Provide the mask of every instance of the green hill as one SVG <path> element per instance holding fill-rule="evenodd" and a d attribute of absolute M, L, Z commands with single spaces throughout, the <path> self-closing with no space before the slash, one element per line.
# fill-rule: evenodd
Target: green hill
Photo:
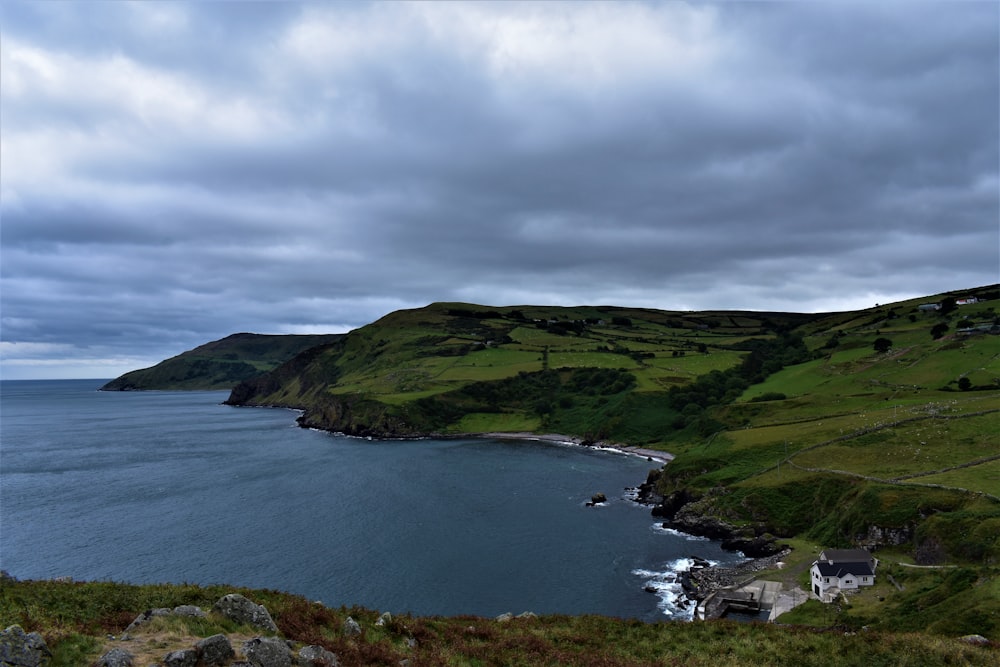
<path fill-rule="evenodd" d="M 646 444 L 659 443 L 683 415 L 674 407 L 663 408 L 668 392 L 712 372 L 732 369 L 755 349 L 775 359 L 796 354 L 782 348 L 787 333 L 818 318 L 815 314 L 716 312 L 683 313 L 609 307 L 547 307 L 527 306 L 500 308 L 441 302 L 421 309 L 394 312 L 322 349 L 313 349 L 263 377 L 248 381 L 235 388 L 230 403 L 304 407 L 304 424 L 359 435 L 386 436 L 502 431 L 553 431 L 587 438 Z"/>
<path fill-rule="evenodd" d="M 663 499 L 655 512 L 685 531 L 746 540 L 790 541 L 799 548 L 865 546 L 891 562 L 964 567 L 960 586 L 945 577 L 919 579 L 942 599 L 912 597 L 917 593 L 885 592 L 885 605 L 897 605 L 893 623 L 906 616 L 916 627 L 927 627 L 937 609 L 950 629 L 974 627 L 991 637 L 1000 632 L 1000 604 L 994 592 L 1000 551 L 1000 323 L 995 307 L 1000 290 L 994 285 L 843 313 L 672 312 L 608 307 L 496 307 L 449 303 L 393 313 L 328 345 L 313 348 L 264 375 L 243 382 L 232 391 L 229 403 L 303 408 L 302 425 L 371 437 L 503 432 L 553 433 L 671 451 L 677 458 L 649 478 Z M 881 626 L 884 604 L 837 621 Z M 898 580 L 917 575 L 901 570 Z"/>
<path fill-rule="evenodd" d="M 129 372 L 104 385 L 101 389 L 109 391 L 156 390 L 207 390 L 230 389 L 241 381 L 266 372 L 311 347 L 337 340 L 340 334 L 314 335 L 266 335 L 247 333 L 237 333 L 222 339 L 205 344 L 159 363 L 152 367 Z"/>

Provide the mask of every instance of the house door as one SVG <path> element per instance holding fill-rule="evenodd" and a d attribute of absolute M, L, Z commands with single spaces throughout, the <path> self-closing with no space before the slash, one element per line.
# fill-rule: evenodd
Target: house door
<path fill-rule="evenodd" d="M 814 591 L 815 593 L 819 598 L 820 594 L 820 589 L 817 583 L 814 586 Z"/>

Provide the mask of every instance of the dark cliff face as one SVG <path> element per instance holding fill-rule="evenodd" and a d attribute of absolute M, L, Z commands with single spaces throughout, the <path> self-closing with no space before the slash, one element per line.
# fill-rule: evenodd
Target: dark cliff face
<path fill-rule="evenodd" d="M 342 351 L 343 344 L 339 342 L 308 349 L 269 373 L 245 380 L 234 387 L 225 403 L 236 406 L 269 406 L 301 409 L 304 413 L 297 419 L 299 426 L 364 437 L 412 437 L 423 434 L 402 416 L 397 408 L 357 394 L 333 394 L 328 390 L 336 381 L 340 370 L 332 362 Z"/>
<path fill-rule="evenodd" d="M 313 428 L 355 436 L 379 438 L 403 438 L 427 435 L 410 424 L 391 407 L 376 401 L 368 400 L 355 396 L 327 396 L 308 407 L 298 419 L 299 425 L 305 428 Z"/>
<path fill-rule="evenodd" d="M 270 405 L 306 409 L 314 399 L 314 393 L 336 380 L 336 375 L 325 368 L 321 374 L 315 367 L 317 361 L 337 350 L 341 342 L 336 342 L 309 348 L 280 365 L 270 372 L 247 379 L 234 386 L 225 404 L 239 406 L 259 406 Z M 294 380 L 298 380 L 298 392 L 277 394 Z"/>

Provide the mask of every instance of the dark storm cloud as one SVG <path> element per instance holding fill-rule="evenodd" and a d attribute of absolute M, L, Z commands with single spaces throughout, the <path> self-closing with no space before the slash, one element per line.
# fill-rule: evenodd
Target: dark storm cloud
<path fill-rule="evenodd" d="M 997 281 L 998 260 L 998 19 L 996 3 L 431 4 L 6 2 L 2 7 L 2 150 L 3 358 L 6 378 L 34 374 L 113 375 L 236 331 L 279 332 L 345 330 L 397 309 L 445 299 L 490 303 L 612 303 L 650 307 L 831 310 Z"/>

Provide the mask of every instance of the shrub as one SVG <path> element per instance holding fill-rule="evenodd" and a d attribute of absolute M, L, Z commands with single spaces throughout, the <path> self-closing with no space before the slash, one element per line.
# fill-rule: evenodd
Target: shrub
<path fill-rule="evenodd" d="M 883 337 L 878 337 L 874 342 L 873 347 L 876 352 L 880 353 L 884 353 L 889 351 L 892 347 L 892 342 L 890 339 Z"/>
<path fill-rule="evenodd" d="M 762 402 L 784 400 L 788 397 L 784 393 L 778 392 L 766 392 L 749 400 L 752 402 Z"/>

